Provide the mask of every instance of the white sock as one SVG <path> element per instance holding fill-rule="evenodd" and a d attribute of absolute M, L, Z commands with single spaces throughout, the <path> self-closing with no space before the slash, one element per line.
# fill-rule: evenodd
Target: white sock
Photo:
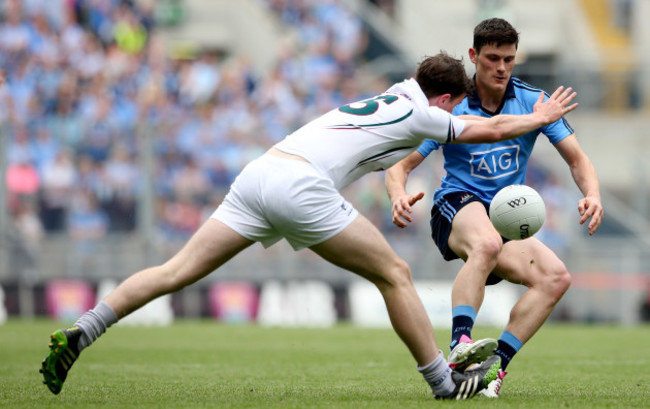
<path fill-rule="evenodd" d="M 424 378 L 430 386 L 435 396 L 446 396 L 452 393 L 456 387 L 451 376 L 451 370 L 441 351 L 440 352 L 437 357 L 430 363 L 422 367 L 417 367 L 418 371 L 421 372 Z"/>
<path fill-rule="evenodd" d="M 74 326 L 78 326 L 82 331 L 82 335 L 79 340 L 78 347 L 79 351 L 80 351 L 91 344 L 101 335 L 105 332 L 108 327 L 117 322 L 117 316 L 111 307 L 102 300 L 94 309 L 90 310 L 84 314 L 75 322 Z"/>

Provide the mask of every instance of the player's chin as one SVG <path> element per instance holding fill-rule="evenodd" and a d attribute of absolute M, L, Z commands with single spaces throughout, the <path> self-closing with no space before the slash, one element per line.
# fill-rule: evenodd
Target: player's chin
<path fill-rule="evenodd" d="M 508 81 L 508 79 L 506 78 L 494 78 L 493 81 L 493 87 L 496 89 L 500 90 L 504 90 L 506 88 Z"/>

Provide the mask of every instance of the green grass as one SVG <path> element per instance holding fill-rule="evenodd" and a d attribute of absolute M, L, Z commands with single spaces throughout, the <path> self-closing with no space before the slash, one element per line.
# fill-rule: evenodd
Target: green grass
<path fill-rule="evenodd" d="M 180 321 L 168 328 L 114 327 L 90 348 L 84 351 L 72 370 L 60 395 L 53 396 L 42 383 L 38 368 L 46 353 L 49 334 L 62 324 L 50 321 L 14 321 L 0 326 L 0 408 L 88 408 L 95 407 L 176 408 L 419 408 L 428 407 L 583 408 L 646 408 L 650 406 L 650 327 L 547 325 L 526 345 L 511 364 L 499 400 L 490 400 L 480 397 L 464 402 L 434 401 L 406 349 L 391 330 L 360 329 L 343 325 L 330 329 L 285 329 L 250 326 L 229 326 L 207 321 Z M 498 337 L 500 331 L 490 328 L 476 328 L 473 335 Z M 449 340 L 449 331 L 437 331 L 440 346 L 446 353 Z"/>

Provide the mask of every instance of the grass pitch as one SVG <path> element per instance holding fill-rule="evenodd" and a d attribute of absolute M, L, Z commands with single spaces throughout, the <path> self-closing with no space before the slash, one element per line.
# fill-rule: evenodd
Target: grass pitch
<path fill-rule="evenodd" d="M 650 401 L 650 327 L 587 326 L 547 324 L 520 352 L 509 367 L 500 398 L 494 401 L 480 396 L 465 402 L 435 401 L 405 347 L 393 332 L 387 329 L 361 329 L 343 325 L 330 329 L 293 329 L 250 326 L 228 326 L 210 321 L 179 321 L 169 328 L 114 327 L 77 360 L 61 393 L 55 397 L 42 383 L 38 368 L 47 351 L 49 334 L 64 324 L 50 321 L 13 321 L 0 326 L 0 408 L 83 408 L 104 407 L 117 408 L 380 408 L 469 407 L 532 408 L 649 408 Z M 500 331 L 492 328 L 475 328 L 474 337 L 498 337 Z M 450 331 L 438 330 L 437 335 L 439 345 L 447 355 Z"/>

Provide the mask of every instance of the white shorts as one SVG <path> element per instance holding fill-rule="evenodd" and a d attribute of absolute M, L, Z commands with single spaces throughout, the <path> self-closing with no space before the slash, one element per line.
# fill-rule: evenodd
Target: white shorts
<path fill-rule="evenodd" d="M 266 154 L 248 164 L 234 181 L 229 192 L 211 217 L 222 222 L 249 240 L 261 242 L 266 249 L 284 237 L 295 250 L 319 244 L 341 232 L 357 217 L 358 211 L 335 189 L 332 181 L 325 177 L 307 162 L 278 157 Z"/>

